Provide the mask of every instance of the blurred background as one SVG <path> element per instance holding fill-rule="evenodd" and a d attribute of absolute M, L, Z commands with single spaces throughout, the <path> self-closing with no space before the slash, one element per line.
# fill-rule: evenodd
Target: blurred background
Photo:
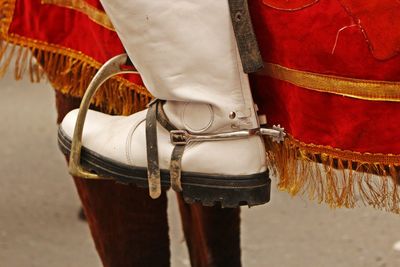
<path fill-rule="evenodd" d="M 15 82 L 11 70 L 0 82 L 0 222 L 0 267 L 70 267 L 74 266 L 101 267 L 86 223 L 78 219 L 79 202 L 72 179 L 68 175 L 64 158 L 57 148 L 56 133 L 57 129 L 54 96 L 54 92 L 48 83 L 31 84 L 27 79 Z M 317 266 L 377 266 L 381 267 L 400 266 L 400 216 L 364 207 L 349 210 L 335 210 L 300 197 L 292 198 L 285 193 L 277 192 L 274 187 L 271 202 L 261 207 L 250 208 L 242 208 L 242 256 L 243 266 L 249 267 L 268 266 L 300 267 Z M 169 192 L 169 209 L 172 262 L 173 267 L 190 266 L 182 233 L 174 192 Z"/>

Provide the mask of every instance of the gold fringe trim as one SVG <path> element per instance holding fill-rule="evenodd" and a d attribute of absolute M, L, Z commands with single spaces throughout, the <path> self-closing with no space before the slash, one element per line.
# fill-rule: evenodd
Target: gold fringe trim
<path fill-rule="evenodd" d="M 28 72 L 32 82 L 38 82 L 48 79 L 55 89 L 62 93 L 74 97 L 82 97 L 90 81 L 101 66 L 101 64 L 93 59 L 77 51 L 60 46 L 8 33 L 9 26 L 11 22 L 15 5 L 15 0 L 0 0 L 0 47 L 0 79 L 8 69 L 12 60 L 15 59 L 15 65 L 14 74 L 16 79 L 20 79 Z M 143 109 L 152 97 L 148 91 L 143 87 L 135 84 L 119 76 L 110 79 L 101 87 L 92 100 L 93 104 L 105 112 L 112 114 L 128 115 Z"/>
<path fill-rule="evenodd" d="M 42 0 L 41 3 L 44 4 L 49 4 L 67 8 L 80 12 L 84 14 L 90 19 L 94 22 L 112 31 L 116 31 L 115 30 L 110 20 L 106 14 L 106 13 L 100 10 L 99 10 L 92 6 L 90 4 L 83 0 Z"/>
<path fill-rule="evenodd" d="M 336 208 L 343 207 L 352 208 L 356 206 L 358 201 L 370 206 L 400 214 L 400 197 L 398 189 L 400 162 L 400 155 L 365 154 L 303 143 L 289 136 L 283 144 L 276 144 L 266 139 L 268 160 L 272 171 L 279 178 L 278 189 L 289 192 L 292 196 L 299 195 L 306 195 L 311 199 L 326 203 L 331 207 Z"/>
<path fill-rule="evenodd" d="M 11 23 L 15 6 L 15 1 L 17 0 L 0 0 L 0 36 L 3 36 L 7 34 L 9 27 Z"/>
<path fill-rule="evenodd" d="M 368 80 L 358 79 L 328 75 L 297 70 L 289 68 L 276 64 L 265 62 L 265 68 L 257 74 L 260 75 L 268 76 L 272 78 L 287 82 L 305 89 L 321 92 L 334 94 L 359 99 L 377 101 L 385 101 L 400 102 L 400 81 L 390 81 Z"/>
<path fill-rule="evenodd" d="M 48 79 L 54 88 L 64 94 L 74 97 L 82 98 L 91 80 L 100 67 L 100 64 L 90 59 L 83 55 L 72 56 L 68 53 L 63 55 L 60 50 L 56 51 L 47 51 L 52 49 L 45 48 L 38 45 L 29 45 L 28 42 L 14 42 L 15 44 L 0 41 L 0 77 L 4 74 L 9 67 L 11 61 L 15 58 L 15 64 L 14 75 L 17 80 L 22 78 L 25 73 L 29 73 L 32 82 L 38 82 Z M 107 80 L 92 99 L 92 103 L 105 113 L 114 114 L 128 115 L 144 109 L 147 103 L 151 100 L 151 96 L 145 88 L 130 82 L 120 76 Z"/>

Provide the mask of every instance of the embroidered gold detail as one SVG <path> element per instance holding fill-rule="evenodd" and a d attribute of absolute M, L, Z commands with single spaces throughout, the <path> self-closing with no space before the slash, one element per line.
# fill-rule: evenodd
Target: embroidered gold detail
<path fill-rule="evenodd" d="M 15 7 L 15 1 L 17 0 L 0 0 L 0 37 L 8 33 L 8 30 L 11 23 Z"/>
<path fill-rule="evenodd" d="M 114 28 L 110 20 L 106 14 L 106 13 L 102 11 L 97 9 L 83 0 L 41 0 L 42 5 L 43 4 L 50 4 L 72 9 L 82 13 L 88 16 L 91 20 L 100 25 L 110 30 L 114 30 Z"/>
<path fill-rule="evenodd" d="M 400 81 L 390 81 L 368 80 L 350 78 L 331 75 L 320 74 L 292 69 L 277 64 L 269 63 L 265 63 L 265 68 L 261 71 L 258 74 L 267 76 L 290 83 L 297 86 L 307 89 L 321 92 L 335 94 L 359 99 L 377 101 L 385 101 L 400 102 Z"/>
<path fill-rule="evenodd" d="M 298 11 L 313 5 L 320 1 L 318 0 L 313 0 L 303 1 L 305 0 L 296 1 L 290 0 L 292 1 L 272 0 L 263 0 L 263 3 L 267 6 L 278 10 L 289 11 Z"/>

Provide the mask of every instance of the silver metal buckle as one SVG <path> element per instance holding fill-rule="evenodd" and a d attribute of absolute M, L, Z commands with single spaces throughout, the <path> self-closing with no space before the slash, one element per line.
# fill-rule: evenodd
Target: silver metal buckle
<path fill-rule="evenodd" d="M 177 145 L 185 145 L 190 141 L 190 137 L 189 133 L 185 130 L 172 130 L 170 133 L 170 139 L 172 144 Z"/>

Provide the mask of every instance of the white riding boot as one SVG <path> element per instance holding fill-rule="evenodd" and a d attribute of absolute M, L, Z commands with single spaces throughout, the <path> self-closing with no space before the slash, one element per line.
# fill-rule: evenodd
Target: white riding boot
<path fill-rule="evenodd" d="M 227 0 L 166 0 L 160 1 L 138 0 L 101 0 L 132 62 L 139 72 L 147 88 L 159 101 L 147 110 L 128 116 L 112 116 L 93 111 L 88 112 L 83 133 L 83 146 L 85 150 L 82 160 L 84 165 L 102 175 L 112 177 L 123 182 L 146 186 L 148 177 L 150 182 L 150 195 L 154 198 L 160 194 L 160 186 L 172 186 L 177 192 L 181 190 L 187 202 L 200 201 L 205 205 L 219 203 L 225 207 L 262 204 L 269 200 L 270 181 L 268 177 L 263 139 L 259 134 L 259 125 L 249 85 L 248 77 L 243 71 L 234 34 Z M 68 154 L 78 112 L 74 110 L 66 116 L 60 127 L 59 136 L 60 147 Z M 240 131 L 250 133 L 237 139 L 228 136 Z M 174 128 L 185 131 L 172 131 Z"/>

